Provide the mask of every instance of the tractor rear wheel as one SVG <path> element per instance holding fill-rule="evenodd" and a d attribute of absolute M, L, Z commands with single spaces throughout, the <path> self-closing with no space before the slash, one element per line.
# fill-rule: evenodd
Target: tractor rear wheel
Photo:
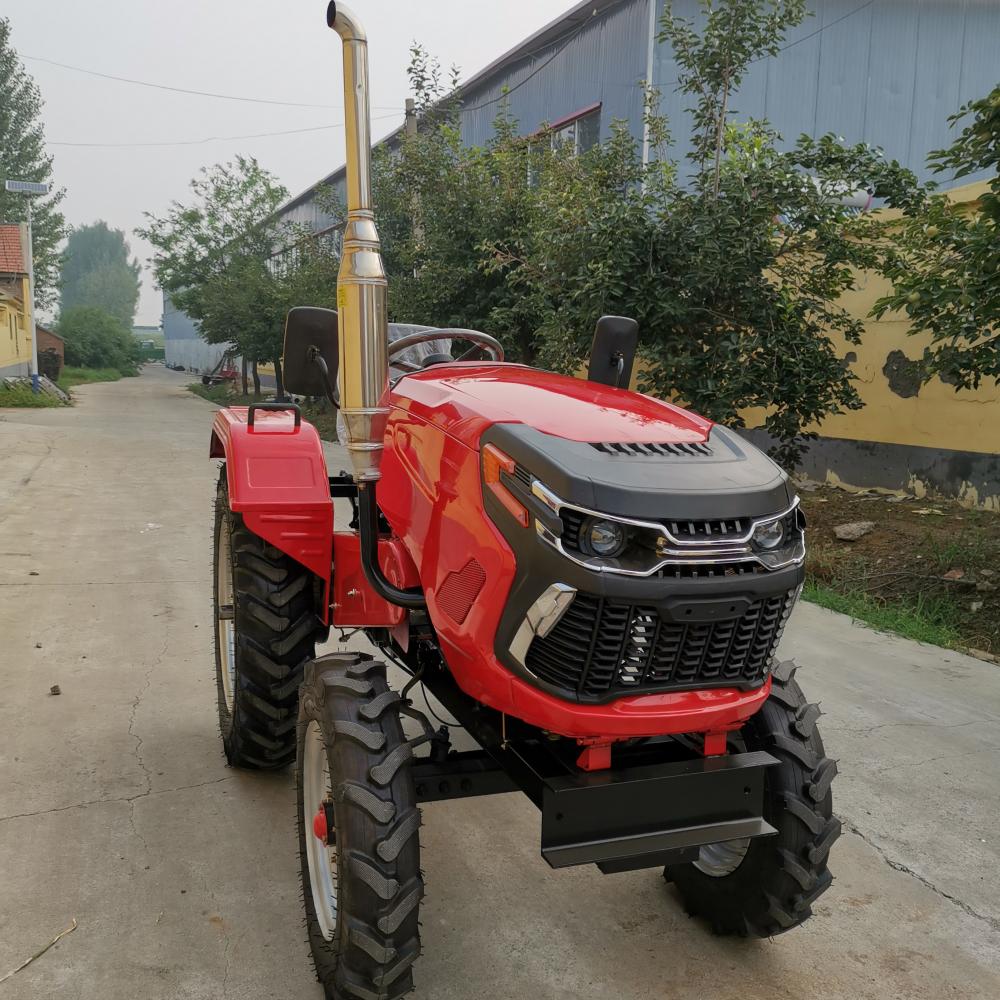
<path fill-rule="evenodd" d="M 225 466 L 221 467 L 217 491 L 214 538 L 214 587 L 215 651 L 219 721 L 226 757 L 231 766 L 255 769 L 278 769 L 294 761 L 298 692 L 305 664 L 315 656 L 315 640 L 322 633 L 314 602 L 314 574 L 246 528 L 240 515 L 230 510 Z"/>
<path fill-rule="evenodd" d="M 765 771 L 763 818 L 778 830 L 776 835 L 703 846 L 696 862 L 667 866 L 663 877 L 676 885 L 688 914 L 706 919 L 716 934 L 769 937 L 798 926 L 811 915 L 811 905 L 833 881 L 827 865 L 830 848 L 841 832 L 840 822 L 833 816 L 830 785 L 837 772 L 836 762 L 825 756 L 823 744 L 815 724 L 820 714 L 818 706 L 808 703 L 794 677 L 796 665 L 786 660 L 772 670 L 772 692 L 762 709 L 732 736 L 730 750 L 742 751 L 766 750 L 781 761 Z"/>
<path fill-rule="evenodd" d="M 384 665 L 362 654 L 341 653 L 324 656 L 307 666 L 300 699 L 296 777 L 301 874 L 308 935 L 317 975 L 329 1000 L 394 1000 L 412 989 L 412 965 L 419 954 L 418 911 L 424 889 L 419 866 L 418 812 L 410 764 L 413 743 L 405 741 L 399 718 L 400 696 L 388 688 Z"/>

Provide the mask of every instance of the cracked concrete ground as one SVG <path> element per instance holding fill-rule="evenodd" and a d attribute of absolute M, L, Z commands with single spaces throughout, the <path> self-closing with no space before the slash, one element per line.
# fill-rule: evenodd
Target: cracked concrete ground
<path fill-rule="evenodd" d="M 210 609 L 210 532 L 215 464 L 206 458 L 211 406 L 184 391 L 185 376 L 154 368 L 140 379 L 82 387 L 73 410 L 0 411 L 0 977 L 48 942 L 75 917 L 79 928 L 0 988 L 0 1000 L 178 1000 L 320 1000 L 300 924 L 290 775 L 241 774 L 225 768 L 216 732 Z M 828 612 L 804 605 L 795 612 L 783 649 L 804 664 L 798 679 L 827 714 L 821 725 L 830 754 L 841 759 L 834 800 L 846 828 L 831 857 L 836 881 L 804 928 L 769 942 L 717 939 L 686 917 L 654 871 L 607 877 L 588 869 L 553 872 L 538 858 L 538 815 L 525 799 L 507 796 L 425 807 L 421 840 L 429 893 L 423 911 L 424 956 L 417 967 L 417 1000 L 574 1000 L 840 998 L 994 998 L 1000 995 L 1000 667 L 874 633 Z"/>

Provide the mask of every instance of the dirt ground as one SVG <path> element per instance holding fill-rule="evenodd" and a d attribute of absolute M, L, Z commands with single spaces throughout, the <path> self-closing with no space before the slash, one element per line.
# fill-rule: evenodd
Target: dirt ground
<path fill-rule="evenodd" d="M 916 631 L 913 637 L 1000 655 L 1000 514 L 966 508 L 949 499 L 888 496 L 869 491 L 859 493 L 806 481 L 798 485 L 807 519 L 809 597 L 835 607 L 832 592 L 857 605 L 859 618 L 868 610 L 877 618 L 880 612 L 909 622 Z M 874 521 L 874 527 L 855 541 L 838 540 L 834 529 L 842 524 Z"/>

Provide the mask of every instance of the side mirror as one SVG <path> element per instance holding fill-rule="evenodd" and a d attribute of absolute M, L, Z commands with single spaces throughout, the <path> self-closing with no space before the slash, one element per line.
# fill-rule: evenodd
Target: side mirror
<path fill-rule="evenodd" d="M 592 345 L 587 380 L 619 388 L 627 388 L 631 380 L 633 365 L 638 343 L 638 323 L 631 318 L 616 316 L 602 316 L 597 322 Z"/>
<path fill-rule="evenodd" d="M 330 395 L 336 382 L 339 362 L 337 311 L 316 307 L 294 307 L 287 315 L 284 334 L 283 361 L 283 378 L 285 391 L 308 397 Z"/>

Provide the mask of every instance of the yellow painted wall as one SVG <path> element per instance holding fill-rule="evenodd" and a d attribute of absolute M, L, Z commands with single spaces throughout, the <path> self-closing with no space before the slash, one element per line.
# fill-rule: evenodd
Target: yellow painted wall
<path fill-rule="evenodd" d="M 909 335 L 910 324 L 902 313 L 887 314 L 881 321 L 866 318 L 877 298 L 888 293 L 890 284 L 877 276 L 862 273 L 856 289 L 842 298 L 844 306 L 865 322 L 865 334 L 860 346 L 838 343 L 842 355 L 854 350 L 858 360 L 849 366 L 857 377 L 855 385 L 865 405 L 863 409 L 829 417 L 814 428 L 820 436 L 994 454 L 1000 450 L 1000 389 L 991 381 L 974 391 L 955 389 L 936 378 L 920 387 L 918 395 L 904 398 L 892 391 L 882 370 L 891 351 L 900 350 L 911 360 L 918 360 L 931 339 L 929 334 Z M 987 189 L 986 181 L 953 189 L 948 194 L 953 200 L 973 206 Z"/>
<path fill-rule="evenodd" d="M 28 299 L 28 280 L 26 276 L 20 279 L 20 301 L 11 295 L 0 294 L 0 370 L 10 367 L 30 363 L 31 351 L 30 317 L 22 304 Z"/>

